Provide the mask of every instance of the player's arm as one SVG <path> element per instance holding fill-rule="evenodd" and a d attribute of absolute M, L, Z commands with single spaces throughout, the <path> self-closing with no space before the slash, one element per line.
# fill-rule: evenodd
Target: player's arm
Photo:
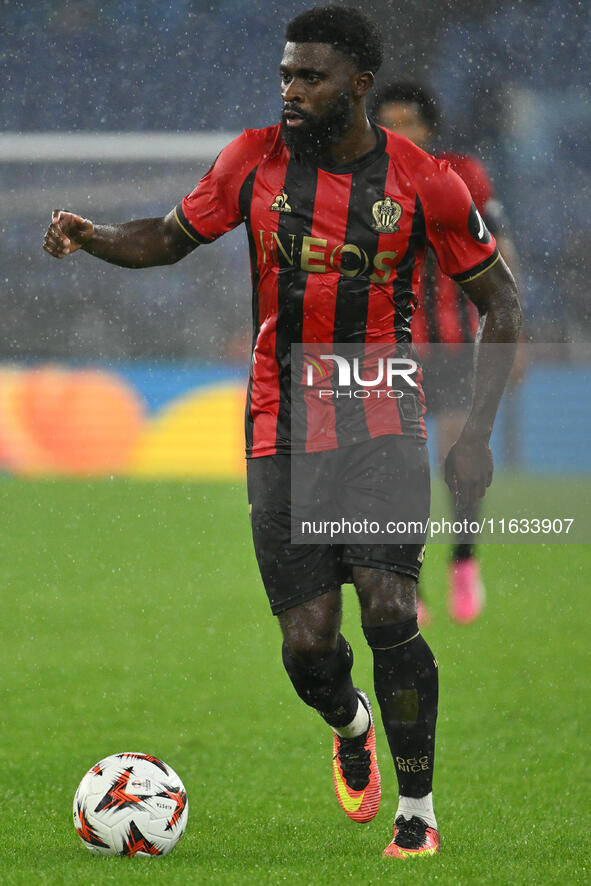
<path fill-rule="evenodd" d="M 64 210 L 55 210 L 45 236 L 43 247 L 49 254 L 61 259 L 80 249 L 108 262 L 128 268 L 142 268 L 175 263 L 193 250 L 199 244 L 194 240 L 190 239 L 180 226 L 173 211 L 161 218 L 146 218 L 115 225 L 99 225 L 74 213 Z"/>
<path fill-rule="evenodd" d="M 498 249 L 514 277 L 519 284 L 519 262 L 516 247 L 511 237 L 504 227 L 502 230 L 495 234 Z"/>
<path fill-rule="evenodd" d="M 493 464 L 489 441 L 501 397 L 509 376 L 520 332 L 522 316 L 514 277 L 501 256 L 484 273 L 460 285 L 478 309 L 481 320 L 476 342 L 473 397 L 471 409 L 461 435 L 448 454 L 445 465 L 445 479 L 452 491 L 467 502 L 482 497 L 492 480 Z"/>
<path fill-rule="evenodd" d="M 242 222 L 245 216 L 245 207 L 240 206 L 240 194 L 243 183 L 268 145 L 263 143 L 266 138 L 273 137 L 273 130 L 246 131 L 224 148 L 192 193 L 186 196 L 173 210 L 163 217 L 141 219 L 113 225 L 99 225 L 74 213 L 64 210 L 55 210 L 45 237 L 44 249 L 56 258 L 63 258 L 80 249 L 108 262 L 128 268 L 142 268 L 175 263 L 201 244 L 210 243 Z"/>
<path fill-rule="evenodd" d="M 493 463 L 489 442 L 498 406 L 510 372 L 520 332 L 521 314 L 514 277 L 500 254 L 495 241 L 478 210 L 464 181 L 444 162 L 433 161 L 429 176 L 424 179 L 423 190 L 428 236 L 435 250 L 442 270 L 455 279 L 476 306 L 481 318 L 476 346 L 472 405 L 465 425 L 459 438 L 449 451 L 445 464 L 445 479 L 452 492 L 467 503 L 483 496 L 492 479 Z"/>

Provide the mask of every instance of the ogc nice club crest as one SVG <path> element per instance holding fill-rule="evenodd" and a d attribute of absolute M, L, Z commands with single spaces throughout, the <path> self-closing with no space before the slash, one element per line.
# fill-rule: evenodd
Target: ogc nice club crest
<path fill-rule="evenodd" d="M 383 200 L 378 201 L 373 204 L 372 213 L 374 221 L 373 226 L 374 230 L 380 233 L 393 233 L 399 230 L 397 223 L 402 215 L 402 208 L 400 204 L 393 200 L 390 196 L 386 196 Z"/>

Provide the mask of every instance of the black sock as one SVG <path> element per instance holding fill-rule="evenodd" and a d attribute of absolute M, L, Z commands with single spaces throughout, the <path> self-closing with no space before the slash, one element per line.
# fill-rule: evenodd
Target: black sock
<path fill-rule="evenodd" d="M 466 527 L 466 531 L 459 533 L 456 539 L 456 543 L 452 548 L 452 560 L 457 561 L 468 559 L 473 556 L 473 551 L 476 535 L 477 534 L 470 531 L 470 524 L 477 522 L 480 509 L 479 503 L 473 503 L 467 506 L 461 506 L 456 503 L 454 506 L 454 519 Z"/>
<path fill-rule="evenodd" d="M 458 543 L 452 547 L 452 562 L 459 562 L 473 557 L 473 551 L 474 545 L 471 543 Z"/>
<path fill-rule="evenodd" d="M 303 662 L 291 653 L 285 641 L 283 645 L 283 663 L 298 695 L 307 704 L 317 710 L 329 725 L 336 727 L 344 726 L 351 722 L 357 713 L 359 698 L 352 683 L 351 672 L 353 661 L 353 653 L 346 639 L 339 634 L 336 651 L 318 660 L 312 665 Z"/>
<path fill-rule="evenodd" d="M 432 788 L 438 693 L 438 677 L 437 664 L 429 647 L 419 632 L 415 618 L 404 622 L 374 627 L 364 627 L 365 636 L 373 652 L 375 690 L 398 779 L 400 794 L 409 797 L 421 797 L 431 792 Z"/>

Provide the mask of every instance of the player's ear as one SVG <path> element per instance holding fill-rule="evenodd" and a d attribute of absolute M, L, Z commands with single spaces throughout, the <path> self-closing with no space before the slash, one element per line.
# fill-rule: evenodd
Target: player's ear
<path fill-rule="evenodd" d="M 355 74 L 353 81 L 353 88 L 355 96 L 361 98 L 366 96 L 372 88 L 374 84 L 374 74 L 370 71 L 363 71 Z"/>

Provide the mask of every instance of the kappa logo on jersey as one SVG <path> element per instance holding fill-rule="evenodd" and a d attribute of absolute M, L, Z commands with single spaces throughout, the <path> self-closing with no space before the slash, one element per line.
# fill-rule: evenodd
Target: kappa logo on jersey
<path fill-rule="evenodd" d="M 288 196 L 286 191 L 282 190 L 282 192 L 276 196 L 274 201 L 270 207 L 271 211 L 275 211 L 289 213 L 292 211 L 290 205 L 288 201 Z"/>
<path fill-rule="evenodd" d="M 393 233 L 399 230 L 398 222 L 402 214 L 402 208 L 400 204 L 393 200 L 390 196 L 386 196 L 383 200 L 377 201 L 373 204 L 372 213 L 374 221 L 373 226 L 374 230 L 380 233 Z"/>

